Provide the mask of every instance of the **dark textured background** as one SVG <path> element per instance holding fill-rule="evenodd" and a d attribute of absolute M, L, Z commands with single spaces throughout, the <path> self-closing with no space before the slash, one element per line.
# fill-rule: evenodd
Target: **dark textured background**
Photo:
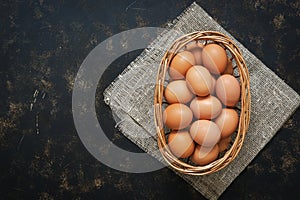
<path fill-rule="evenodd" d="M 89 154 L 78 137 L 72 120 L 71 99 L 72 85 L 77 72 L 83 60 L 93 48 L 102 41 L 115 34 L 128 29 L 147 26 L 163 27 L 190 5 L 193 1 L 152 1 L 148 0 L 74 1 L 45 1 L 8 0 L 1 1 L 0 14 L 0 156 L 0 199 L 94 199 L 102 197 L 106 199 L 178 199 L 183 198 L 194 199 L 203 197 L 189 185 L 167 168 L 144 174 L 130 174 L 116 171 L 102 164 Z M 300 94 L 300 52 L 299 48 L 300 34 L 300 1 L 266 1 L 262 0 L 252 1 L 197 1 L 212 17 Z M 284 125 L 278 133 L 246 169 L 223 194 L 220 199 L 283 199 L 300 197 L 299 189 L 300 181 L 300 114 L 299 109 Z M 99 84 L 97 99 L 98 117 L 106 133 L 114 143 L 125 149 L 137 152 L 141 151 L 114 128 L 114 122 L 109 109 L 103 104 L 101 91 L 142 51 L 135 51 L 119 58 L 107 69 Z M 33 95 L 36 90 L 40 91 L 30 112 L 30 104 L 34 102 Z"/>

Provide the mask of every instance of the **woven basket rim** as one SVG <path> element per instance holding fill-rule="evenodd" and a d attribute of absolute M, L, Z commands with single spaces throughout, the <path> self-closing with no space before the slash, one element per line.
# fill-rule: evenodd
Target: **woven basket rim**
<path fill-rule="evenodd" d="M 184 35 L 175 40 L 171 46 L 167 50 L 161 60 L 157 75 L 156 84 L 154 95 L 154 118 L 156 129 L 158 146 L 162 156 L 169 165 L 174 169 L 184 174 L 199 175 L 211 174 L 223 168 L 233 161 L 238 154 L 243 144 L 250 120 L 251 97 L 250 90 L 249 73 L 244 59 L 239 49 L 229 37 L 221 33 L 214 31 L 196 31 Z M 189 43 L 193 41 L 197 41 L 212 42 L 219 44 L 225 48 L 230 53 L 236 64 L 238 70 L 241 89 L 240 110 L 238 129 L 235 139 L 230 149 L 228 149 L 224 155 L 211 163 L 203 166 L 194 166 L 183 161 L 174 156 L 168 147 L 164 130 L 164 126 L 162 118 L 162 109 L 164 86 L 165 79 L 168 67 L 174 55 L 184 48 Z"/>

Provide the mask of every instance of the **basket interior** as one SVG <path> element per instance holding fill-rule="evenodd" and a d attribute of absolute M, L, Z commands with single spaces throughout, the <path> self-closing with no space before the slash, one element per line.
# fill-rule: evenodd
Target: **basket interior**
<path fill-rule="evenodd" d="M 249 125 L 250 115 L 250 91 L 249 74 L 244 60 L 238 48 L 231 39 L 224 35 L 218 32 L 202 31 L 187 34 L 177 39 L 165 53 L 161 61 L 158 72 L 157 77 L 154 100 L 154 114 L 157 133 L 157 140 L 160 151 L 167 163 L 173 168 L 185 174 L 198 175 L 210 174 L 223 168 L 229 164 L 238 154 L 241 148 Z M 227 56 L 232 62 L 233 68 L 234 66 L 233 74 L 239 82 L 241 87 L 241 96 L 240 101 L 235 108 L 239 115 L 239 123 L 238 128 L 232 136 L 232 139 L 226 152 L 220 153 L 218 159 L 211 163 L 206 165 L 199 166 L 190 161 L 189 158 L 185 159 L 179 158 L 173 155 L 168 146 L 167 140 L 170 129 L 163 124 L 162 113 L 167 104 L 163 94 L 164 93 L 164 89 L 169 82 L 170 78 L 167 72 L 173 57 L 178 53 L 185 50 L 187 44 L 195 41 L 204 45 L 211 43 L 216 43 L 223 47 L 226 51 Z"/>

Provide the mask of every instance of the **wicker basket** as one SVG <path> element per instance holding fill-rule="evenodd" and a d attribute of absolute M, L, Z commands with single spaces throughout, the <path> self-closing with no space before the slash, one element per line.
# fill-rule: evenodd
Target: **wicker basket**
<path fill-rule="evenodd" d="M 215 172 L 227 166 L 238 154 L 242 146 L 248 127 L 250 119 L 250 87 L 248 70 L 240 51 L 231 39 L 224 35 L 218 32 L 208 31 L 200 31 L 196 32 L 190 33 L 181 37 L 174 42 L 164 55 L 160 64 L 157 76 L 154 101 L 154 116 L 156 125 L 158 146 L 163 157 L 170 166 L 176 170 L 185 174 L 196 175 L 203 175 Z M 232 136 L 231 147 L 226 152 L 221 155 L 220 154 L 218 159 L 211 163 L 203 166 L 196 166 L 192 164 L 187 160 L 183 159 L 179 159 L 173 155 L 168 146 L 166 139 L 165 129 L 162 116 L 164 99 L 163 97 L 164 91 L 164 83 L 167 83 L 166 74 L 171 60 L 180 50 L 184 50 L 187 44 L 195 40 L 204 44 L 211 43 L 216 43 L 224 47 L 228 56 L 236 66 L 235 70 L 235 74 L 238 74 L 241 90 L 240 106 L 237 108 L 239 112 L 239 121 L 238 128 L 233 138 Z"/>

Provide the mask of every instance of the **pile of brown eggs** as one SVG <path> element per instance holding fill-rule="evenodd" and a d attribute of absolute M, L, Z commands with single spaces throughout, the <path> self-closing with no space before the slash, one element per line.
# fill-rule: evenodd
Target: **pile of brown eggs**
<path fill-rule="evenodd" d="M 231 140 L 232 134 L 236 131 L 239 121 L 239 116 L 235 108 L 240 99 L 240 85 L 238 79 L 233 74 L 233 69 L 232 60 L 228 57 L 224 48 L 216 43 L 211 43 L 203 44 L 197 41 L 193 41 L 187 45 L 184 49 L 176 54 L 171 60 L 168 72 L 170 77 L 170 80 L 164 91 L 164 97 L 168 104 L 163 113 L 163 120 L 165 125 L 171 130 L 167 139 L 169 148 L 174 155 L 179 158 L 191 158 L 190 160 L 197 165 L 205 165 L 210 163 L 217 159 L 219 154 L 227 149 Z"/>

